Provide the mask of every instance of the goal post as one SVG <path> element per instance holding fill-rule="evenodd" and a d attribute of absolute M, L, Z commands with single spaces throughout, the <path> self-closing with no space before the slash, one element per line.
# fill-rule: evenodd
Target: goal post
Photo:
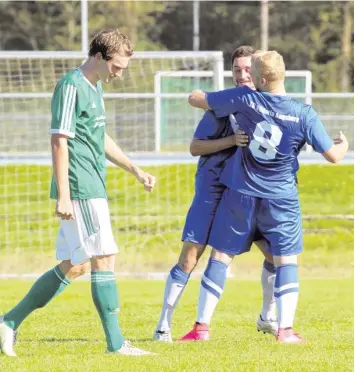
<path fill-rule="evenodd" d="M 186 133 L 191 137 L 192 129 L 197 123 L 196 110 L 191 111 L 187 106 L 186 101 L 189 92 L 193 89 L 199 89 L 212 91 L 221 90 L 221 87 L 230 88 L 234 86 L 232 78 L 232 71 L 224 71 L 217 76 L 223 76 L 223 83 L 215 84 L 216 73 L 213 71 L 160 71 L 156 72 L 154 80 L 155 106 L 155 152 L 168 151 L 170 147 L 179 149 L 179 145 L 185 141 Z M 297 71 L 287 70 L 285 80 L 286 90 L 292 97 L 299 99 L 308 104 L 312 104 L 312 75 L 310 71 L 306 70 L 301 70 Z M 177 138 L 176 133 L 174 116 L 180 115 L 183 128 L 182 133 L 182 137 Z M 312 147 L 306 145 L 306 151 L 311 153 Z M 163 144 L 166 137 L 171 143 Z M 180 125 L 180 134 L 182 129 Z"/>
<path fill-rule="evenodd" d="M 122 145 L 125 150 L 134 151 L 160 151 L 160 136 L 157 132 L 157 123 L 154 118 L 159 111 L 159 101 L 157 97 L 155 77 L 156 72 L 163 68 L 172 71 L 180 70 L 191 71 L 198 69 L 212 71 L 211 83 L 214 90 L 221 90 L 224 86 L 224 78 L 223 53 L 219 51 L 179 51 L 173 52 L 161 51 L 139 52 L 134 53 L 129 67 L 120 80 L 109 86 L 104 86 L 107 114 L 110 123 L 116 122 L 118 118 L 127 123 L 120 123 L 120 131 L 132 135 L 128 127 L 128 117 L 132 117 L 136 128 L 143 129 L 147 135 L 143 145 L 134 146 L 134 141 L 128 141 Z M 31 107 L 44 108 L 38 116 L 49 115 L 48 105 L 55 85 L 62 75 L 81 64 L 88 57 L 82 52 L 67 52 L 63 51 L 45 52 L 4 51 L 0 53 L 0 115 L 10 114 L 12 109 L 14 117 L 19 116 L 23 109 L 23 102 Z M 44 145 L 33 146 L 27 151 L 45 151 Z M 35 130 L 41 130 L 42 123 L 36 123 Z M 32 112 L 31 121 L 35 120 L 36 114 Z M 139 109 L 143 104 L 144 114 Z M 3 121 L 0 127 L 6 125 Z"/>

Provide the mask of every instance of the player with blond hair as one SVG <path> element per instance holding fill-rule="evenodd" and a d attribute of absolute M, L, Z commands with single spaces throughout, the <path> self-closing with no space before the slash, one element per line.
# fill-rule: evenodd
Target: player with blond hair
<path fill-rule="evenodd" d="M 213 110 L 217 117 L 223 117 L 234 113 L 240 127 L 250 138 L 249 145 L 238 149 L 228 162 L 221 176 L 221 182 L 227 186 L 217 210 L 208 242 L 213 248 L 211 256 L 215 257 L 215 262 L 201 283 L 201 291 L 198 312 L 208 314 L 207 320 L 211 317 L 224 286 L 227 268 L 234 256 L 250 249 L 252 238 L 257 230 L 266 240 L 276 268 L 276 277 L 274 289 L 278 316 L 278 326 L 277 341 L 284 343 L 299 343 L 305 341 L 292 329 L 298 300 L 299 290 L 297 256 L 303 249 L 301 214 L 295 175 L 299 168 L 297 158 L 300 151 L 307 142 L 329 162 L 335 163 L 343 159 L 348 149 L 347 138 L 341 133 L 333 142 L 327 133 L 319 117 L 312 106 L 294 100 L 286 94 L 284 83 L 285 75 L 285 66 L 282 56 L 275 51 L 259 52 L 252 57 L 251 75 L 256 91 L 246 86 L 213 93 L 193 91 L 189 97 L 189 104 L 195 107 Z"/>
<path fill-rule="evenodd" d="M 50 197 L 56 200 L 55 214 L 59 217 L 60 229 L 56 244 L 57 258 L 61 263 L 41 276 L 33 285 L 25 297 L 13 308 L 4 315 L 0 325 L 0 347 L 3 353 L 9 356 L 16 356 L 13 347 L 14 334 L 23 321 L 35 310 L 44 307 L 55 297 L 65 290 L 70 283 L 86 271 L 89 261 L 91 264 L 91 286 L 92 298 L 102 323 L 107 342 L 107 353 L 113 353 L 138 356 L 150 353 L 130 345 L 123 337 L 118 322 L 119 302 L 114 271 L 116 255 L 118 251 L 112 231 L 107 198 L 106 181 L 106 159 L 133 175 L 144 187 L 146 191 L 151 192 L 155 183 L 155 178 L 132 163 L 113 140 L 106 133 L 106 120 L 102 86 L 101 82 L 108 83 L 120 76 L 127 67 L 133 52 L 132 44 L 118 29 L 110 29 L 101 32 L 95 36 L 90 45 L 89 57 L 82 65 L 62 77 L 55 88 L 51 103 L 52 122 L 50 127 L 53 170 Z"/>

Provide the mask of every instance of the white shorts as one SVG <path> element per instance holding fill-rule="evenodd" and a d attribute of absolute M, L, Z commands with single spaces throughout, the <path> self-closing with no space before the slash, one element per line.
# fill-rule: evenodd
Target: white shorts
<path fill-rule="evenodd" d="M 60 229 L 56 244 L 56 255 L 58 260 L 71 260 L 72 265 L 84 263 L 94 256 L 108 255 L 117 253 L 118 249 L 113 236 L 107 199 L 101 198 L 96 199 L 73 200 L 74 219 L 70 220 L 64 220 L 60 219 Z"/>

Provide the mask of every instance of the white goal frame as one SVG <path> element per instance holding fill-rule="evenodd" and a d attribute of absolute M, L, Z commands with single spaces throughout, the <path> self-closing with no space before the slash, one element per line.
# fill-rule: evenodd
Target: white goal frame
<path fill-rule="evenodd" d="M 174 77 L 194 77 L 198 78 L 213 77 L 215 73 L 212 71 L 159 71 L 155 74 L 154 85 L 155 109 L 155 152 L 161 152 L 161 106 L 162 98 L 188 98 L 188 93 L 166 93 L 162 94 L 161 89 L 161 81 L 163 76 Z M 312 73 L 308 70 L 288 70 L 286 73 L 286 77 L 304 77 L 306 82 L 305 87 L 305 93 L 295 94 L 290 94 L 291 97 L 296 98 L 304 98 L 306 104 L 312 104 Z M 223 73 L 223 78 L 232 78 L 232 71 L 226 69 Z M 312 152 L 312 147 L 307 145 L 305 150 L 308 152 Z"/>
<path fill-rule="evenodd" d="M 223 90 L 225 73 L 224 67 L 223 51 L 138 51 L 133 54 L 132 59 L 187 59 L 206 60 L 208 57 L 213 63 L 213 71 L 208 71 L 208 76 L 213 77 L 213 85 L 215 90 Z M 51 52 L 45 51 L 0 51 L 0 60 L 7 59 L 82 59 L 83 61 L 87 58 L 87 54 L 83 52 L 77 52 L 55 51 Z M 156 100 L 158 88 L 153 92 L 149 93 L 108 93 L 104 94 L 104 98 L 128 98 L 155 99 L 155 107 L 160 102 Z M 51 98 L 53 92 L 41 92 L 31 93 L 33 92 L 9 93 L 0 93 L 0 99 L 23 98 Z M 161 138 L 161 134 L 155 131 L 155 152 L 160 152 Z M 164 94 L 162 98 L 175 98 L 188 96 L 185 94 L 179 95 L 173 94 Z M 160 128 L 160 122 L 155 117 L 155 129 Z M 193 76 L 197 76 L 201 71 L 195 70 Z M 157 106 L 154 113 L 159 112 Z"/>

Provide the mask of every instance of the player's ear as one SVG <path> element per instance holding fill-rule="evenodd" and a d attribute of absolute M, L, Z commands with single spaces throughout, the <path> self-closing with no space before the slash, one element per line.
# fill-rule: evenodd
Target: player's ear
<path fill-rule="evenodd" d="M 101 60 L 103 57 L 101 53 L 102 52 L 99 52 L 95 54 L 95 58 L 99 60 Z"/>
<path fill-rule="evenodd" d="M 261 84 L 262 86 L 266 86 L 267 84 L 267 80 L 264 78 L 261 79 Z"/>

